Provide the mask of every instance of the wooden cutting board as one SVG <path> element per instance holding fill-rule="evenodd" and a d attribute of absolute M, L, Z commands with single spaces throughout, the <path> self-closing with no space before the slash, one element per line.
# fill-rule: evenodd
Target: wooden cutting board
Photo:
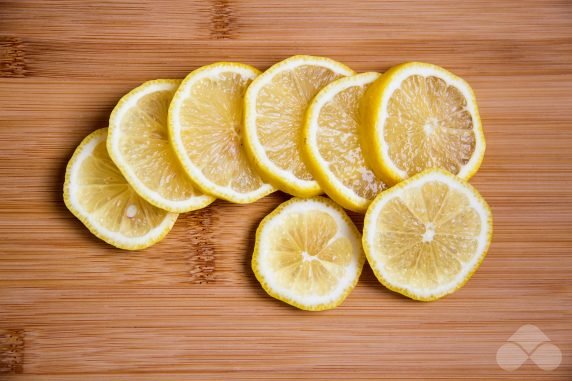
<path fill-rule="evenodd" d="M 390 379 L 459 379 L 572 380 L 572 1 L 560 1 L 243 1 L 127 0 L 83 1 L 0 0 L 0 380 L 221 380 L 318 379 L 327 380 Z M 77 144 L 90 132 L 106 125 L 109 113 L 122 95 L 145 80 L 157 78 L 181 78 L 197 67 L 220 60 L 245 62 L 263 69 L 288 56 L 301 53 L 330 56 L 360 71 L 383 71 L 398 63 L 415 60 L 439 64 L 469 80 L 477 94 L 488 145 L 484 165 L 472 181 L 494 209 L 495 232 L 490 252 L 474 278 L 458 293 L 433 303 L 414 302 L 382 288 L 367 265 L 356 289 L 339 309 L 320 313 L 302 312 L 266 296 L 249 269 L 254 233 L 261 218 L 289 196 L 277 193 L 251 205 L 240 206 L 218 201 L 204 210 L 182 215 L 168 238 L 150 249 L 134 253 L 117 250 L 93 237 L 63 206 L 62 189 L 65 166 Z M 536 325 L 562 355 L 560 366 L 551 372 L 543 370 L 530 360 L 513 372 L 504 371 L 497 362 L 497 351 L 523 325 Z M 361 227 L 361 216 L 352 216 Z"/>

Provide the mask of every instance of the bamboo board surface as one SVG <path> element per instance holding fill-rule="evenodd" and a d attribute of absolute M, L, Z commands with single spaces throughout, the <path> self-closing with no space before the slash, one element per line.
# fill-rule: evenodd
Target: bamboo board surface
<path fill-rule="evenodd" d="M 572 380 L 572 3 L 568 1 L 250 1 L 80 1 L 0 0 L 0 380 L 71 380 L 312 379 L 333 380 L 384 379 L 459 379 Z M 298 53 L 331 56 L 359 71 L 383 71 L 397 63 L 416 60 L 440 64 L 467 79 L 476 90 L 488 145 L 484 163 L 473 182 L 493 208 L 496 229 L 488 257 L 471 281 L 454 295 L 433 303 L 414 302 L 382 288 L 367 265 L 356 289 L 339 309 L 321 313 L 302 312 L 269 298 L 255 280 L 249 266 L 255 228 L 263 216 L 289 197 L 278 192 L 252 205 L 241 206 L 219 201 L 203 210 L 181 216 L 166 240 L 149 249 L 134 253 L 117 250 L 96 239 L 66 210 L 61 196 L 65 166 L 77 144 L 90 132 L 106 125 L 109 112 L 124 93 L 147 79 L 180 78 L 199 66 L 221 60 L 246 62 L 263 69 L 275 62 Z M 495 359 L 498 348 L 523 324 L 537 325 L 563 353 L 560 367 L 552 371 L 542 371 L 530 361 L 511 373 L 500 368 Z"/>

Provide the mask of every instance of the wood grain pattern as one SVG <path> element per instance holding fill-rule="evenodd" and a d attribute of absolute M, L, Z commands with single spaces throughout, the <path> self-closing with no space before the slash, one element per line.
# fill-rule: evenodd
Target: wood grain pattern
<path fill-rule="evenodd" d="M 335 1 L 221 0 L 199 1 L 106 0 L 95 2 L 66 0 L 0 0 L 0 380 L 135 380 L 320 379 L 324 380 L 391 379 L 462 379 L 572 380 L 572 31 L 572 3 L 568 1 Z M 263 68 L 296 52 L 337 58 L 358 71 L 384 70 L 402 61 L 419 60 L 440 64 L 469 80 L 477 93 L 488 145 L 483 167 L 472 182 L 492 205 L 495 221 L 494 241 L 483 265 L 470 282 L 456 294 L 431 304 L 410 301 L 381 287 L 367 266 L 355 291 L 339 309 L 322 313 L 304 313 L 271 299 L 258 285 L 249 267 L 253 234 L 260 219 L 288 196 L 277 193 L 247 207 L 218 201 L 206 209 L 181 216 L 170 235 L 155 247 L 136 253 L 121 252 L 96 239 L 65 209 L 61 193 L 65 166 L 76 145 L 90 132 L 105 125 L 115 102 L 133 86 L 153 78 L 182 77 L 192 69 L 219 60 L 237 60 Z M 496 350 L 523 324 L 536 324 L 564 354 L 559 369 L 545 372 L 529 361 L 515 372 L 506 372 L 496 364 Z"/>

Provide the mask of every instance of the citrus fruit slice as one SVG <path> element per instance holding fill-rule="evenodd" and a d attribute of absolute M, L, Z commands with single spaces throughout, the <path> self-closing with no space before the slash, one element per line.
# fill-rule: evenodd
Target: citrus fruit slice
<path fill-rule="evenodd" d="M 282 204 L 262 220 L 257 230 L 252 266 L 254 272 L 258 280 L 269 295 L 301 309 L 316 311 L 334 308 L 342 303 L 358 281 L 365 259 L 361 245 L 359 232 L 341 208 L 329 199 L 318 197 L 306 199 L 294 198 Z"/>
<path fill-rule="evenodd" d="M 92 233 L 109 244 L 122 249 L 133 250 L 146 248 L 160 241 L 171 229 L 179 214 L 167 212 L 152 205 L 139 196 L 126 180 L 109 156 L 106 147 L 107 127 L 95 131 L 86 137 L 76 149 L 67 166 L 64 187 L 64 200 L 67 207 Z"/>
<path fill-rule="evenodd" d="M 256 79 L 247 90 L 245 97 L 245 145 L 250 158 L 262 175 L 279 189 L 296 196 L 309 197 L 321 193 L 321 188 L 314 179 L 301 158 L 302 134 L 306 110 L 311 100 L 321 88 L 334 80 L 343 76 L 352 75 L 353 71 L 344 65 L 328 58 L 305 56 L 293 56 L 274 65 Z"/>
<path fill-rule="evenodd" d="M 228 201 L 238 203 L 251 203 L 276 190 L 270 185 L 265 183 L 248 160 L 242 144 L 243 97 L 247 87 L 260 72 L 253 67 L 243 64 L 222 62 L 205 66 L 190 73 L 181 84 L 172 101 L 169 110 L 169 125 L 170 137 L 177 155 L 191 179 L 205 192 Z"/>
<path fill-rule="evenodd" d="M 303 133 L 304 141 L 302 153 L 306 163 L 312 174 L 327 195 L 346 209 L 358 212 L 365 212 L 368 206 L 376 195 L 385 188 L 385 184 L 377 178 L 365 160 L 360 144 L 358 131 L 361 127 L 360 102 L 369 85 L 379 77 L 379 73 L 363 73 L 357 75 L 338 79 L 325 87 L 315 96 L 308 109 Z"/>
<path fill-rule="evenodd" d="M 367 128 L 363 129 L 362 142 L 368 159 L 377 175 L 391 185 L 426 169 L 436 167 L 447 170 L 463 179 L 468 179 L 477 171 L 482 161 L 485 149 L 485 141 L 474 93 L 467 82 L 442 68 L 431 64 L 412 62 L 396 66 L 389 70 L 367 90 L 364 100 L 364 115 Z"/>
<path fill-rule="evenodd" d="M 155 206 L 173 212 L 186 212 L 204 207 L 213 202 L 215 198 L 204 194 L 195 186 L 187 175 L 175 154 L 168 139 L 167 116 L 169 104 L 181 80 L 153 80 L 145 83 L 126 94 L 118 103 L 111 114 L 107 143 L 108 152 L 114 162 L 128 181 L 141 197 Z"/>
<path fill-rule="evenodd" d="M 428 301 L 437 299 L 453 292 L 464 285 L 480 265 L 487 252 L 492 237 L 492 214 L 486 202 L 472 186 L 446 171 L 439 169 L 432 169 L 423 172 L 381 193 L 372 203 L 367 211 L 364 223 L 363 244 L 368 261 L 380 282 L 390 289 L 417 300 Z"/>

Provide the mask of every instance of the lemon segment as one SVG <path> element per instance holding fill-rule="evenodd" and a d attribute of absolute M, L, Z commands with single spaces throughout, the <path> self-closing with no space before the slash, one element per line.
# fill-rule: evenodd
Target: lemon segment
<path fill-rule="evenodd" d="M 321 188 L 312 176 L 301 157 L 302 143 L 302 133 L 306 110 L 311 100 L 321 88 L 338 78 L 353 74 L 352 70 L 342 64 L 327 58 L 308 56 L 294 56 L 275 64 L 252 82 L 245 95 L 245 140 L 247 153 L 262 175 L 279 189 L 296 196 L 309 197 L 321 193 Z"/>
<path fill-rule="evenodd" d="M 176 153 L 190 177 L 204 192 L 234 203 L 251 203 L 274 191 L 274 187 L 265 182 L 250 163 L 243 148 L 242 126 L 243 120 L 243 97 L 247 87 L 260 72 L 252 66 L 242 64 L 221 62 L 205 66 L 190 73 L 184 80 L 177 91 L 169 108 L 169 125 L 170 137 Z"/>
<path fill-rule="evenodd" d="M 432 169 L 423 172 L 381 193 L 371 204 L 366 214 L 364 225 L 363 245 L 369 263 L 380 282 L 390 289 L 417 300 L 426 301 L 435 300 L 455 291 L 464 285 L 480 265 L 485 256 L 491 241 L 492 231 L 492 214 L 486 202 L 472 186 L 446 171 L 439 169 Z"/>
<path fill-rule="evenodd" d="M 127 180 L 140 195 L 150 203 L 160 208 L 173 212 L 186 212 L 202 208 L 213 202 L 216 198 L 204 194 L 194 185 L 184 170 L 171 146 L 168 138 L 167 115 L 170 102 L 181 80 L 163 80 L 149 81 L 134 89 L 123 97 L 118 103 L 111 114 L 107 145 L 110 156 Z"/>
<path fill-rule="evenodd" d="M 485 148 L 485 141 L 474 93 L 467 82 L 442 68 L 431 64 L 412 62 L 395 66 L 389 70 L 368 89 L 363 102 L 366 129 L 363 129 L 362 143 L 369 161 L 377 175 L 391 185 L 403 180 L 428 168 L 441 168 L 447 170 L 463 179 L 469 179 L 478 169 L 483 159 Z"/>
<path fill-rule="evenodd" d="M 360 233 L 341 208 L 329 199 L 318 197 L 306 199 L 294 198 L 284 203 L 263 219 L 257 230 L 252 266 L 255 275 L 269 295 L 301 309 L 315 311 L 334 308 L 341 304 L 354 287 L 357 282 L 365 260 L 360 240 Z"/>
<path fill-rule="evenodd" d="M 377 178 L 371 168 L 366 162 L 361 149 L 358 130 L 362 128 L 362 118 L 360 114 L 360 102 L 367 88 L 379 77 L 379 73 L 364 73 L 338 79 L 325 87 L 315 96 L 308 109 L 303 133 L 304 141 L 302 153 L 308 168 L 328 196 L 345 208 L 354 211 L 363 213 L 376 195 L 386 188 L 385 184 Z"/>
<path fill-rule="evenodd" d="M 64 187 L 64 200 L 67 207 L 93 234 L 110 244 L 121 249 L 134 250 L 146 248 L 160 241 L 171 229 L 177 218 L 178 214 L 165 211 L 152 205 L 142 198 L 129 184 L 109 156 L 106 145 L 107 127 L 96 131 L 87 136 L 77 148 L 67 166 Z"/>

